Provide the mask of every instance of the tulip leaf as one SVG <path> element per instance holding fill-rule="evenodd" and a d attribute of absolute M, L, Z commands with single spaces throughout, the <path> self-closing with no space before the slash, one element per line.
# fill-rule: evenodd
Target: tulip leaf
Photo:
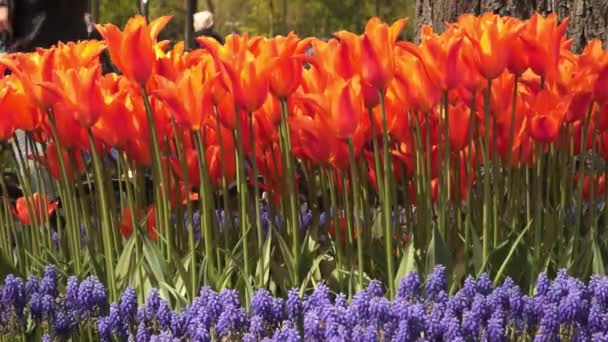
<path fill-rule="evenodd" d="M 115 274 L 118 279 L 122 280 L 126 279 L 131 274 L 136 272 L 132 272 L 132 262 L 135 258 L 134 257 L 134 253 L 136 241 L 135 234 L 132 235 L 127 242 L 118 260 L 115 270 L 116 270 Z"/>
<path fill-rule="evenodd" d="M 522 230 L 516 239 L 511 246 L 511 247 L 501 266 L 496 275 L 494 281 L 495 287 L 501 279 L 506 269 L 510 262 L 512 257 L 523 238 L 529 229 L 532 221 L 530 221 L 526 227 L 526 228 Z"/>
<path fill-rule="evenodd" d="M 474 227 L 471 227 L 470 229 L 473 248 L 472 247 L 474 269 L 477 274 L 483 267 L 483 253 L 482 246 L 479 235 Z"/>
<path fill-rule="evenodd" d="M 287 267 L 289 274 L 292 278 L 292 284 L 296 270 L 294 264 L 294 257 L 291 252 L 287 244 L 283 238 L 273 225 L 272 226 L 281 251 L 283 256 L 283 260 L 285 260 L 285 266 Z"/>
<path fill-rule="evenodd" d="M 165 290 L 168 292 L 176 299 L 177 303 L 177 308 L 181 308 L 186 307 L 189 303 L 189 302 L 186 297 L 185 297 L 181 294 L 174 288 L 170 286 L 170 285 L 163 281 L 161 281 L 160 284 L 160 288 Z"/>
<path fill-rule="evenodd" d="M 24 276 L 18 269 L 13 266 L 11 262 L 9 262 L 3 254 L 0 254 L 0 279 L 1 283 L 4 283 L 4 279 L 10 274 L 12 274 L 18 277 L 24 277 Z"/>
<path fill-rule="evenodd" d="M 606 275 L 605 264 L 603 259 L 601 247 L 597 239 L 593 237 L 593 260 L 592 269 L 593 273 L 601 276 L 605 276 Z"/>
<path fill-rule="evenodd" d="M 272 242 L 272 230 L 269 230 L 268 235 L 265 240 L 261 251 L 263 257 L 258 259 L 256 271 L 256 279 L 262 278 L 262 284 L 256 284 L 260 287 L 265 287 L 266 284 L 268 284 L 270 273 L 270 262 Z"/>
<path fill-rule="evenodd" d="M 428 247 L 427 251 L 426 266 L 426 274 L 430 274 L 433 270 L 436 265 L 440 264 L 444 266 L 449 270 L 451 266 L 449 251 L 448 247 L 438 230 L 436 224 L 433 228 L 431 240 Z"/>
<path fill-rule="evenodd" d="M 415 250 L 414 245 L 412 240 L 407 246 L 405 251 L 403 254 L 396 276 L 394 280 L 395 284 L 395 288 L 399 288 L 398 287 L 402 279 L 408 274 L 413 271 L 416 271 Z"/>
<path fill-rule="evenodd" d="M 314 273 L 318 271 L 319 270 L 319 266 L 324 258 L 325 258 L 325 254 L 321 254 L 315 258 L 308 273 L 302 282 L 300 288 L 300 295 L 303 295 L 306 288 L 313 278 Z"/>
<path fill-rule="evenodd" d="M 150 278 L 151 283 L 156 287 L 162 282 L 166 280 L 165 276 L 167 268 L 167 266 L 164 260 L 160 254 L 158 249 L 154 246 L 152 241 L 146 236 L 142 234 L 143 244 L 143 250 L 144 258 L 146 262 L 149 267 L 149 271 L 154 278 Z M 167 297 L 167 293 L 161 289 L 161 295 L 164 295 L 165 299 Z"/>

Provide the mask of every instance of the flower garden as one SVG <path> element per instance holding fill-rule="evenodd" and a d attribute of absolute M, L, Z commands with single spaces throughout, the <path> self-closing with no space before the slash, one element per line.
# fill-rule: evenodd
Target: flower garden
<path fill-rule="evenodd" d="M 408 20 L 386 24 L 372 17 L 361 34 L 339 31 L 328 41 L 291 35 L 272 38 L 231 34 L 223 46 L 211 38 L 197 37 L 198 49 L 186 50 L 184 44 L 156 40 L 170 17 L 147 22 L 143 16 L 131 17 L 123 30 L 111 24 L 96 26 L 105 40 L 60 44 L 50 49 L 0 56 L 0 109 L 0 341 L 604 341 L 608 341 L 608 219 L 606 181 L 608 166 L 608 53 L 599 41 L 590 41 L 581 53 L 572 53 L 566 31 L 568 20 L 536 14 L 526 21 L 487 13 L 480 16 L 463 15 L 439 34 L 424 26 L 419 44 L 397 40 Z"/>

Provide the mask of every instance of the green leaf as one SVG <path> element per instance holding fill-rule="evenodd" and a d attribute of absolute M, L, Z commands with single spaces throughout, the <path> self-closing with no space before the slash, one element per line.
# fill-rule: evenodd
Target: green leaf
<path fill-rule="evenodd" d="M 603 260 L 602 252 L 601 247 L 597 239 L 593 237 L 593 258 L 592 269 L 593 273 L 601 276 L 605 276 L 606 275 L 605 264 Z"/>
<path fill-rule="evenodd" d="M 10 262 L 6 259 L 5 255 L 0 254 L 0 280 L 3 284 L 5 278 L 10 274 L 23 278 L 25 276 L 24 275 L 20 273 L 20 271 L 13 266 L 11 262 Z"/>
<path fill-rule="evenodd" d="M 413 271 L 416 271 L 415 252 L 414 244 L 411 240 L 402 256 L 396 276 L 394 280 L 396 289 L 399 285 L 402 279 L 408 274 Z"/>
<path fill-rule="evenodd" d="M 513 243 L 508 253 L 496 275 L 495 279 L 494 280 L 494 285 L 496 286 L 501 279 L 503 274 L 511 259 L 515 251 L 519 245 L 525 235 L 529 229 L 531 225 L 532 221 L 531 220 L 523 231 L 519 234 L 517 238 Z"/>
<path fill-rule="evenodd" d="M 168 267 L 165 261 L 161 255 L 157 247 L 153 243 L 151 239 L 144 235 L 140 236 L 143 240 L 143 249 L 144 259 L 149 267 L 148 268 L 149 276 L 151 284 L 156 287 L 159 287 L 162 282 L 166 282 L 165 274 L 167 274 Z M 161 294 L 164 298 L 168 297 L 167 291 L 161 288 L 160 290 Z"/>
<path fill-rule="evenodd" d="M 289 247 L 279 232 L 276 231 L 276 227 L 275 229 L 273 225 L 273 230 L 277 239 L 280 249 L 282 253 L 284 262 L 288 270 L 289 274 L 292 278 L 292 283 L 295 274 L 294 257 L 291 252 Z"/>
<path fill-rule="evenodd" d="M 264 242 L 262 253 L 264 258 L 259 258 L 258 261 L 256 271 L 256 279 L 262 278 L 262 284 L 258 284 L 258 286 L 263 287 L 268 283 L 270 275 L 270 259 L 272 247 L 272 230 L 270 230 Z"/>
<path fill-rule="evenodd" d="M 300 287 L 300 295 L 303 296 L 304 292 L 305 291 L 308 284 L 313 279 L 313 275 L 319 270 L 319 266 L 321 262 L 326 256 L 323 252 L 321 254 L 317 256 L 313 262 L 311 267 L 308 273 L 304 279 Z"/>
<path fill-rule="evenodd" d="M 436 265 L 440 264 L 444 266 L 449 270 L 451 266 L 451 257 L 449 252 L 448 247 L 435 225 L 433 228 L 432 236 L 431 240 L 427 249 L 426 268 L 426 274 L 430 274 L 433 270 Z"/>
<path fill-rule="evenodd" d="M 133 262 L 135 258 L 134 255 L 136 240 L 136 234 L 132 234 L 125 246 L 118 260 L 115 270 L 116 270 L 115 274 L 118 279 L 122 280 L 127 279 L 129 275 L 133 273 L 132 268 Z"/>
<path fill-rule="evenodd" d="M 483 252 L 481 240 L 475 228 L 471 226 L 470 230 L 471 234 L 472 245 L 473 244 L 472 252 L 474 268 L 475 272 L 480 273 L 484 265 L 483 264 Z M 466 260 L 466 255 L 465 258 Z"/>

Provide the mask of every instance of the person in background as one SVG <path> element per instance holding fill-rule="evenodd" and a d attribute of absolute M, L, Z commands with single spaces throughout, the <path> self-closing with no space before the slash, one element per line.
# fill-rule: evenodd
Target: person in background
<path fill-rule="evenodd" d="M 85 16 L 89 2 L 85 0 L 0 0 L 0 37 L 4 37 L 3 42 L 5 52 L 34 52 L 38 48 L 48 48 L 56 44 L 60 41 L 64 42 L 82 40 L 88 37 Z M 40 191 L 37 186 L 43 186 L 47 194 L 54 196 L 51 178 L 47 171 L 40 170 L 43 179 L 41 183 L 36 182 L 32 183 L 33 191 Z M 19 155 L 17 146 L 23 151 L 27 151 L 26 136 L 25 132 L 17 131 L 16 138 L 13 142 L 13 148 L 18 159 Z M 33 161 L 28 160 L 29 171 L 35 178 Z M 41 150 L 41 146 L 35 147 Z"/>
<path fill-rule="evenodd" d="M 195 37 L 202 36 L 206 36 L 211 37 L 215 39 L 222 44 L 224 43 L 224 39 L 216 32 L 214 30 L 214 21 L 213 14 L 208 11 L 202 11 L 194 14 L 193 19 L 193 24 L 195 33 Z"/>
<path fill-rule="evenodd" d="M 30 52 L 38 48 L 47 48 L 61 41 L 75 41 L 87 38 L 87 26 L 83 19 L 88 7 L 88 2 L 84 0 L 0 0 L 0 34 L 8 34 L 7 52 Z"/>

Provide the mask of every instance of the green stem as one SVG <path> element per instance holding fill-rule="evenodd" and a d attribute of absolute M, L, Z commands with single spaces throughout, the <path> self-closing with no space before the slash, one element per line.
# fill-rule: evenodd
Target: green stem
<path fill-rule="evenodd" d="M 232 220 L 232 213 L 229 201 L 229 197 L 225 158 L 220 158 L 220 164 L 222 175 L 221 184 L 222 182 L 222 197 L 225 217 L 224 226 L 222 230 L 224 239 L 224 247 L 228 249 L 229 243 L 229 237 L 228 232 L 232 230 L 233 221 Z M 226 156 L 225 148 L 223 143 L 222 132 L 222 125 L 219 116 L 219 112 L 216 105 L 213 106 L 216 120 L 216 127 L 219 145 L 220 153 L 222 156 Z M 226 254 L 225 265 L 229 264 L 230 260 L 230 256 Z M 200 153 L 199 154 L 199 158 L 201 158 Z M 234 151 L 230 151 L 232 154 Z"/>
<path fill-rule="evenodd" d="M 357 249 L 358 271 L 359 288 L 363 288 L 364 284 L 364 275 L 363 246 L 362 223 L 358 221 L 361 214 L 361 202 L 359 190 L 359 186 L 358 171 L 352 139 L 350 137 L 348 140 L 349 155 L 351 171 L 351 187 L 353 192 L 354 210 L 353 216 L 354 218 L 354 228 L 357 232 Z"/>
<path fill-rule="evenodd" d="M 218 269 L 213 250 L 214 236 L 212 220 L 213 210 L 213 199 L 210 182 L 207 170 L 206 160 L 204 152 L 205 148 L 200 131 L 195 131 L 196 145 L 200 165 L 199 169 L 200 185 L 199 193 L 201 206 L 201 215 L 203 215 L 201 222 L 205 247 L 205 256 L 210 267 L 214 271 Z M 225 226 L 223 230 L 227 230 Z M 224 179 L 225 184 L 225 176 Z"/>
<path fill-rule="evenodd" d="M 188 234 L 188 244 L 190 252 L 190 273 L 189 271 L 190 279 L 190 297 L 193 301 L 197 293 L 198 284 L 196 244 L 193 223 L 193 218 L 192 205 L 189 199 L 190 185 L 188 171 L 187 158 L 184 154 L 184 149 L 179 134 L 175 134 L 175 138 L 176 150 L 181 169 L 182 177 L 184 184 L 184 190 L 186 201 L 186 227 Z M 174 117 L 171 121 L 175 132 L 179 132 Z M 177 191 L 180 191 L 178 184 L 176 186 Z M 181 218 L 181 215 L 177 216 Z"/>
<path fill-rule="evenodd" d="M 256 230 L 257 231 L 258 249 L 259 257 L 261 260 L 261 265 L 266 265 L 263 246 L 264 242 L 263 239 L 261 216 L 260 197 L 259 193 L 257 160 L 256 156 L 254 122 L 253 114 L 249 113 L 249 133 L 250 137 L 251 159 L 253 174 L 254 198 Z M 259 272 L 259 278 L 257 284 L 260 288 L 265 286 L 264 281 L 264 272 Z"/>
<path fill-rule="evenodd" d="M 159 140 L 156 130 L 156 125 L 148 93 L 144 84 L 141 87 L 148 125 L 149 132 L 151 139 L 150 151 L 153 159 L 153 175 L 155 186 L 155 195 L 157 223 L 161 228 L 159 234 L 165 234 L 166 240 L 168 261 L 170 260 L 173 252 L 172 232 L 169 231 L 169 215 L 168 211 L 170 210 L 168 200 L 168 186 L 163 163 Z"/>
<path fill-rule="evenodd" d="M 391 213 L 392 207 L 390 195 L 391 177 L 392 173 L 391 164 L 391 159 L 389 151 L 389 135 L 387 126 L 386 107 L 383 91 L 379 91 L 382 119 L 383 154 L 384 160 L 383 170 L 384 176 L 382 208 L 384 220 L 384 228 L 387 269 L 388 297 L 392 299 L 395 295 L 394 270 L 392 231 Z"/>
<path fill-rule="evenodd" d="M 96 191 L 99 197 L 100 205 L 100 210 L 99 215 L 101 215 L 102 223 L 102 230 L 106 269 L 107 282 L 106 284 L 109 290 L 110 300 L 113 301 L 117 299 L 118 295 L 116 287 L 116 279 L 114 273 L 114 253 L 112 249 L 112 245 L 110 232 L 111 226 L 108 215 L 108 209 L 106 197 L 105 184 L 103 180 L 103 173 L 100 159 L 97 152 L 93 135 L 90 129 L 88 131 L 88 137 L 91 148 L 96 184 L 97 184 Z M 136 213 L 132 213 L 132 216 L 135 217 Z"/>
<path fill-rule="evenodd" d="M 482 259 L 482 264 L 486 264 L 488 260 L 490 251 L 490 236 L 491 232 L 490 209 L 491 202 L 490 198 L 491 194 L 490 181 L 490 175 L 491 165 L 488 148 L 490 144 L 490 137 L 491 121 L 490 112 L 491 90 L 492 81 L 488 79 L 487 87 L 484 96 L 485 140 L 485 141 L 482 145 L 483 163 L 484 167 L 483 184 L 483 194 L 484 198 L 483 209 L 483 224 L 482 222 L 483 232 Z"/>
<path fill-rule="evenodd" d="M 289 208 L 289 221 L 291 225 L 292 235 L 292 249 L 295 274 L 292 277 L 294 287 L 300 285 L 300 249 L 299 218 L 297 206 L 295 179 L 296 174 L 294 168 L 294 160 L 291 151 L 291 139 L 288 122 L 288 109 L 286 99 L 280 99 L 282 120 L 281 123 L 283 143 L 286 174 Z"/>
<path fill-rule="evenodd" d="M 250 262 L 249 256 L 248 235 L 249 227 L 248 229 L 249 220 L 247 206 L 248 208 L 248 203 L 246 177 L 246 170 L 242 137 L 242 121 L 238 118 L 237 123 L 236 131 L 234 135 L 237 146 L 237 179 L 239 199 L 239 216 L 241 232 L 241 236 L 243 249 L 243 263 L 244 279 L 247 284 L 251 281 Z M 239 113 L 239 109 L 235 108 L 236 113 Z M 248 298 L 249 293 L 246 293 L 246 297 Z M 250 302 L 247 298 L 246 303 Z"/>
<path fill-rule="evenodd" d="M 75 199 L 73 194 L 73 190 L 69 183 L 69 179 L 67 175 L 67 169 L 65 164 L 62 145 L 58 135 L 55 119 L 51 110 L 49 110 L 48 115 L 54 141 L 58 156 L 61 176 L 62 179 L 61 184 L 65 191 L 64 193 L 66 196 L 61 199 L 66 211 L 66 218 L 68 229 L 68 236 L 71 252 L 71 256 L 74 260 L 75 272 L 79 275 L 81 269 L 79 253 L 81 249 L 80 247 L 79 230 L 77 223 L 76 215 L 74 211 L 75 205 Z"/>

